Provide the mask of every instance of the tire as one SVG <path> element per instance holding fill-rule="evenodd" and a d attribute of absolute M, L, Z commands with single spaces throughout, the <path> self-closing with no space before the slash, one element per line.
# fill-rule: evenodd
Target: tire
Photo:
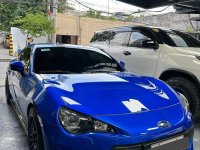
<path fill-rule="evenodd" d="M 31 108 L 28 115 L 28 139 L 29 149 L 32 150 L 44 150 L 44 144 L 43 139 L 42 132 L 39 122 L 36 112 L 35 112 L 34 108 Z"/>
<path fill-rule="evenodd" d="M 183 77 L 173 77 L 175 78 L 171 78 L 166 81 L 167 85 L 168 84 L 174 89 L 184 95 L 187 99 L 189 103 L 189 107 L 193 117 L 193 120 L 196 121 L 199 119 L 199 112 L 200 112 L 199 108 L 200 104 L 200 99 L 199 101 L 200 96 L 198 88 L 195 84 L 195 83 Z"/>
<path fill-rule="evenodd" d="M 6 77 L 5 84 L 5 91 L 6 101 L 8 105 L 11 105 L 11 101 L 12 97 L 10 93 L 8 81 L 8 80 Z"/>

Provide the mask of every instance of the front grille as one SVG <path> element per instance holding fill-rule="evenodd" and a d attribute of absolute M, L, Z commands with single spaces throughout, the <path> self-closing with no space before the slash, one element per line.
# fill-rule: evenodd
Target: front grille
<path fill-rule="evenodd" d="M 119 147 L 121 146 L 117 147 L 115 147 L 111 150 L 143 150 L 143 146 L 141 145 L 137 145 L 133 146 L 125 146 Z"/>
<path fill-rule="evenodd" d="M 183 140 L 181 141 L 185 143 L 186 142 L 188 142 L 189 145 L 189 139 L 191 139 L 193 137 L 194 133 L 194 129 L 193 127 L 191 128 L 185 132 L 180 134 L 175 135 L 161 140 L 153 141 L 151 142 L 138 144 L 134 145 L 118 146 L 112 148 L 112 150 L 147 150 L 151 149 L 151 145 L 162 142 L 178 137 L 182 135 L 183 136 L 184 136 Z M 175 145 L 178 144 L 180 144 L 180 141 L 177 141 L 177 144 L 175 141 Z M 155 150 L 159 149 L 160 148 L 155 148 Z M 174 144 L 173 142 L 172 146 Z M 164 150 L 163 147 L 162 150 Z"/>

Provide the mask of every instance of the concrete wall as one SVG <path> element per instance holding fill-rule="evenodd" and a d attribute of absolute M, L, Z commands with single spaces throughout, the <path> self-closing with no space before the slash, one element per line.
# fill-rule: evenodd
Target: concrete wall
<path fill-rule="evenodd" d="M 172 13 L 169 13 L 165 14 L 152 16 L 148 16 L 135 18 L 132 20 L 135 22 L 145 23 L 143 24 L 153 26 L 164 27 L 171 28 L 180 30 L 189 31 L 187 32 L 193 31 L 193 29 L 190 23 L 190 18 L 188 14 L 182 14 Z M 194 21 L 193 24 L 196 29 L 197 27 L 197 25 Z M 192 16 L 194 16 L 193 14 Z"/>
<path fill-rule="evenodd" d="M 56 34 L 59 35 L 74 35 L 79 37 L 78 40 L 78 44 L 84 45 L 88 45 L 89 43 L 89 42 L 94 34 L 94 32 L 100 30 L 108 28 L 121 26 L 138 25 L 142 25 L 139 23 L 129 22 L 115 21 L 105 20 L 90 18 L 85 17 L 71 16 L 64 14 L 57 14 L 57 25 Z"/>

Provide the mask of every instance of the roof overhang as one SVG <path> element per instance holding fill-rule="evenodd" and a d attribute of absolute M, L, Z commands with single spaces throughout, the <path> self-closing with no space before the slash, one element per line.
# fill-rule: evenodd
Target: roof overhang
<path fill-rule="evenodd" d="M 182 13 L 187 14 L 185 13 L 190 14 L 200 14 L 200 1 L 198 0 L 193 0 L 195 1 L 181 3 L 177 4 L 174 5 L 174 7 L 178 13 Z"/>
<path fill-rule="evenodd" d="M 138 7 L 144 8 L 145 9 L 149 9 L 157 7 L 165 6 L 169 5 L 173 5 L 179 3 L 191 1 L 192 0 L 120 0 L 118 1 L 122 1 L 122 2 L 137 6 Z"/>
<path fill-rule="evenodd" d="M 173 5 L 177 12 L 178 13 L 199 14 L 200 14 L 200 1 L 198 0 L 119 0 L 119 1 L 133 5 L 139 7 L 146 9 L 156 8 L 157 7 Z"/>

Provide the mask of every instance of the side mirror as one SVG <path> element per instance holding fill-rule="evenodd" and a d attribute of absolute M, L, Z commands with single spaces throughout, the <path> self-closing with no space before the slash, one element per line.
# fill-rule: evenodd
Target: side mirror
<path fill-rule="evenodd" d="M 124 69 L 125 67 L 125 63 L 123 61 L 119 61 L 120 67 L 121 65 Z"/>
<path fill-rule="evenodd" d="M 159 45 L 155 42 L 152 40 L 144 40 L 146 41 L 142 41 L 142 47 L 147 48 L 158 49 L 159 47 Z"/>
<path fill-rule="evenodd" d="M 24 64 L 20 61 L 13 61 L 15 62 L 11 62 L 10 65 L 11 70 L 20 72 L 20 73 L 24 72 Z"/>

